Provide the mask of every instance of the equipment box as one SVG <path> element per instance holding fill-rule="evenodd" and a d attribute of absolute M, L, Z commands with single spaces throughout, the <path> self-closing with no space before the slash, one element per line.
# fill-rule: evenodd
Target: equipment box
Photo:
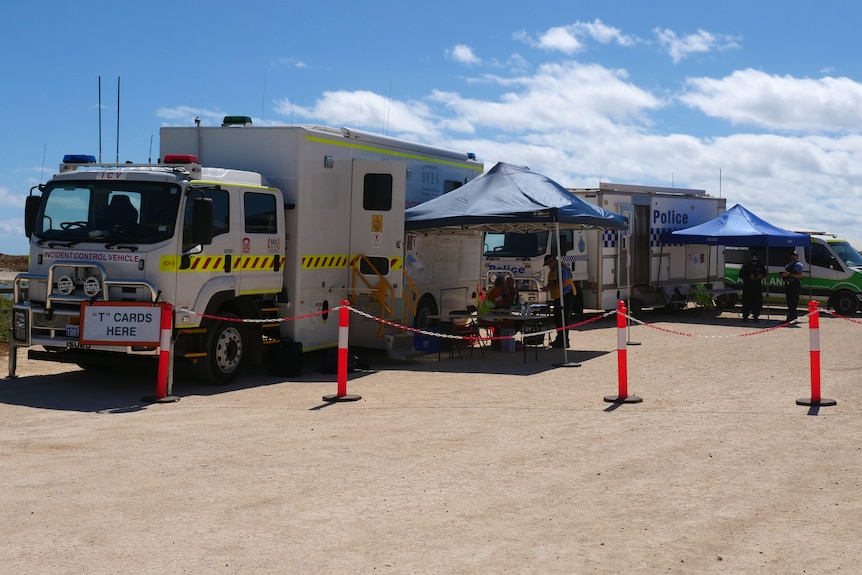
<path fill-rule="evenodd" d="M 440 338 L 424 334 L 415 333 L 414 336 L 413 346 L 415 350 L 428 354 L 440 352 Z"/>

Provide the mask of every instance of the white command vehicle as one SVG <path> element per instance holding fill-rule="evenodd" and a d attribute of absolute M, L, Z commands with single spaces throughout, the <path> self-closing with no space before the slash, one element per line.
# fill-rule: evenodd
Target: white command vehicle
<path fill-rule="evenodd" d="M 396 326 L 423 322 L 426 316 L 464 308 L 475 300 L 481 257 L 481 236 L 475 232 L 436 238 L 404 235 L 404 209 L 459 187 L 484 171 L 472 156 L 354 130 L 307 126 L 251 127 L 247 117 L 233 117 L 219 127 L 162 128 L 160 164 L 98 165 L 93 157 L 67 157 L 58 174 L 27 199 L 26 228 L 31 244 L 29 271 L 15 278 L 11 348 L 30 347 L 29 357 L 96 367 L 125 356 L 156 356 L 158 350 L 148 306 L 164 302 L 174 307 L 174 358 L 191 362 L 202 379 L 216 382 L 233 380 L 246 364 L 282 360 L 279 343 L 306 351 L 337 346 L 339 315 L 328 311 L 346 300 L 369 315 L 350 315 L 350 345 L 404 351 L 413 334 L 401 334 Z"/>
<path fill-rule="evenodd" d="M 862 256 L 849 242 L 834 235 L 821 232 L 801 232 L 809 235 L 811 244 L 803 249 L 795 248 L 804 267 L 804 273 L 801 283 L 799 306 L 805 306 L 810 301 L 815 300 L 842 315 L 853 315 L 862 309 Z M 784 281 L 779 274 L 790 260 L 794 248 L 776 247 L 769 248 L 727 247 L 725 251 L 725 280 L 728 285 L 741 285 L 739 278 L 739 268 L 750 259 L 751 253 L 757 253 L 762 261 L 768 264 L 769 275 L 763 285 L 764 301 L 768 304 L 781 306 L 786 304 Z"/>
<path fill-rule="evenodd" d="M 550 300 L 548 292 L 541 291 L 541 287 L 547 284 L 547 276 L 550 269 L 543 264 L 545 255 L 557 253 L 555 237 L 552 229 L 528 233 L 514 232 L 485 232 L 484 237 L 484 248 L 483 267 L 486 285 L 489 290 L 498 275 L 513 276 L 520 295 L 527 304 L 544 304 Z M 588 280 L 588 264 L 587 238 L 594 230 L 560 230 L 563 260 L 571 270 L 578 292 L 576 308 L 582 309 L 580 291 L 584 281 Z"/>
<path fill-rule="evenodd" d="M 718 216 L 726 211 L 726 199 L 711 196 L 703 190 L 606 183 L 600 183 L 599 189 L 576 189 L 570 190 L 584 200 L 628 217 L 628 230 L 593 231 L 587 236 L 588 264 L 588 278 L 582 286 L 585 307 L 596 309 L 614 309 L 620 300 L 629 301 L 633 313 L 638 314 L 641 308 L 665 306 L 681 295 L 688 295 L 693 284 L 709 284 L 720 288 L 724 275 L 723 251 L 717 246 L 673 244 L 664 243 L 661 238 L 670 232 L 698 225 Z"/>
<path fill-rule="evenodd" d="M 697 225 L 718 216 L 725 211 L 726 199 L 711 196 L 700 190 L 606 183 L 601 183 L 598 189 L 569 189 L 572 193 L 588 202 L 628 217 L 628 230 L 561 230 L 563 258 L 572 269 L 579 294 L 578 308 L 614 310 L 620 300 L 628 300 L 635 315 L 644 307 L 664 307 L 676 297 L 688 295 L 692 285 L 712 283 L 724 277 L 723 253 L 716 246 L 668 244 L 662 242 L 663 234 Z M 488 233 L 484 241 L 484 272 L 489 277 L 499 274 L 515 275 L 521 295 L 529 302 L 545 302 L 548 294 L 537 290 L 546 283 L 548 269 L 543 266 L 544 254 L 557 252 L 552 232 L 543 231 L 529 234 L 509 233 Z"/>

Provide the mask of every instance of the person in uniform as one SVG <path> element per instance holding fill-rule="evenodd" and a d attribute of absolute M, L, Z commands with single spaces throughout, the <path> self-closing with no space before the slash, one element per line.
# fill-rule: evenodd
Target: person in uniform
<path fill-rule="evenodd" d="M 742 292 L 742 320 L 747 322 L 749 314 L 752 316 L 754 321 L 758 321 L 762 308 L 763 303 L 762 280 L 767 276 L 767 268 L 760 262 L 757 254 L 752 253 L 750 261 L 742 265 L 739 273 L 739 277 L 743 283 Z"/>
<path fill-rule="evenodd" d="M 564 347 L 568 348 L 569 344 L 567 326 L 570 321 L 575 304 L 575 289 L 571 269 L 563 262 L 559 262 L 562 269 L 562 282 L 557 281 L 558 266 L 556 257 L 552 255 L 546 255 L 544 259 L 544 265 L 549 267 L 548 283 L 541 290 L 548 292 L 553 300 L 555 311 L 554 315 L 555 325 L 557 329 L 557 337 L 552 343 L 552 347 Z M 560 287 L 562 283 L 562 294 Z"/>
<path fill-rule="evenodd" d="M 788 310 L 785 322 L 789 323 L 797 319 L 797 309 L 801 288 L 801 278 L 803 277 L 804 267 L 802 263 L 798 261 L 798 254 L 795 250 L 791 255 L 790 260 L 783 270 L 780 274 L 784 281 L 785 290 Z"/>

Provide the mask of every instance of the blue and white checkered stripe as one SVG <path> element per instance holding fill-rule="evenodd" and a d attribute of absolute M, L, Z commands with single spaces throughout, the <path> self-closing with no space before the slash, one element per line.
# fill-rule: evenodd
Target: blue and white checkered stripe
<path fill-rule="evenodd" d="M 661 237 L 665 234 L 672 232 L 681 228 L 671 228 L 668 227 L 664 228 L 651 228 L 650 233 L 650 247 L 659 247 L 663 245 L 666 247 L 673 245 L 684 245 L 679 243 L 668 243 L 662 244 Z"/>

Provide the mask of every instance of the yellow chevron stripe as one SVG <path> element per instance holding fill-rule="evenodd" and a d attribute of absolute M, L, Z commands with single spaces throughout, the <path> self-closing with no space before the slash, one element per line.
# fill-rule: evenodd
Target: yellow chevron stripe
<path fill-rule="evenodd" d="M 392 256 L 388 258 L 390 271 L 399 271 L 403 269 L 403 257 L 399 256 Z M 351 256 L 351 261 L 350 265 L 354 267 L 358 266 L 362 256 L 358 255 Z"/>
<path fill-rule="evenodd" d="M 306 270 L 317 269 L 334 269 L 347 267 L 347 256 L 343 254 L 321 254 L 317 255 L 306 255 L 302 256 L 301 268 Z"/>
<path fill-rule="evenodd" d="M 174 256 L 162 256 L 159 261 L 159 272 L 201 272 L 210 273 L 224 271 L 225 265 L 225 256 L 211 255 L 213 256 L 190 256 L 188 267 L 181 268 L 182 257 Z M 285 257 L 269 254 L 264 255 L 246 255 L 233 257 L 231 261 L 231 271 L 236 273 L 241 272 L 274 270 L 275 257 L 280 257 L 280 269 L 284 267 Z"/>

